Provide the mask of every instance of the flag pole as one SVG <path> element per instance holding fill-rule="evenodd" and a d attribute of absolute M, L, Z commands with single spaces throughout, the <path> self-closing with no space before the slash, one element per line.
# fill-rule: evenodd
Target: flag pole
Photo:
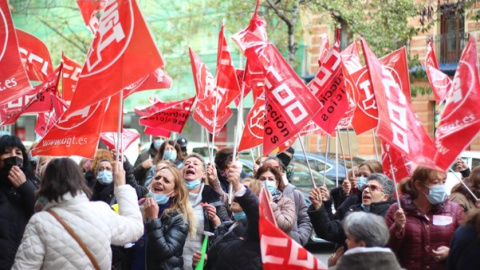
<path fill-rule="evenodd" d="M 347 162 L 346 162 L 344 150 L 342 140 L 341 140 L 339 131 L 337 128 L 337 137 L 339 137 L 339 141 L 340 149 L 341 151 L 344 164 L 345 169 L 347 166 Z"/>
<path fill-rule="evenodd" d="M 213 125 L 212 142 L 211 154 L 209 155 L 213 156 L 213 147 L 215 147 L 215 143 L 216 129 L 217 115 L 218 99 L 217 97 L 218 93 L 218 89 L 219 88 L 215 87 L 215 107 L 214 112 Z"/>
<path fill-rule="evenodd" d="M 350 158 L 351 166 L 352 170 L 354 168 L 353 159 L 351 152 L 350 138 L 349 135 L 349 130 L 347 127 L 347 141 L 349 154 Z"/>
<path fill-rule="evenodd" d="M 237 125 L 234 129 L 234 144 L 233 149 L 232 162 L 236 162 L 237 149 L 236 144 L 237 146 L 237 129 L 238 131 Z M 229 188 L 229 192 L 228 203 L 230 205 L 232 204 L 233 196 L 233 186 L 230 182 Z"/>
<path fill-rule="evenodd" d="M 392 164 L 391 158 L 389 152 L 390 145 L 385 145 L 386 154 L 388 158 L 390 165 L 390 171 L 392 176 L 392 180 L 394 181 L 395 192 L 397 199 L 398 208 L 399 208 L 400 210 L 401 206 L 400 198 L 398 190 L 398 186 L 395 175 L 393 167 L 393 162 Z"/>
<path fill-rule="evenodd" d="M 471 189 L 467 186 L 463 180 L 459 178 L 451 168 L 449 168 L 449 171 L 453 173 L 453 174 L 456 178 L 467 190 L 473 197 L 477 202 L 479 200 L 477 196 L 473 193 Z"/>
<path fill-rule="evenodd" d="M 382 161 L 379 158 L 378 150 L 377 146 L 376 139 L 375 135 L 377 131 L 377 129 L 375 128 L 373 133 L 372 134 L 373 141 L 375 153 L 375 157 L 377 161 Z"/>
<path fill-rule="evenodd" d="M 338 181 L 339 183 L 338 176 L 338 172 L 339 168 L 338 167 L 338 130 L 335 137 L 335 168 L 336 178 L 335 176 L 336 182 L 336 187 L 338 187 Z"/>
<path fill-rule="evenodd" d="M 327 134 L 326 144 L 325 155 L 324 166 L 325 164 L 324 168 L 323 177 L 323 185 L 325 185 L 326 172 L 326 168 L 327 160 L 329 149 L 330 140 L 330 136 L 331 135 Z"/>
<path fill-rule="evenodd" d="M 302 150 L 310 175 L 313 187 L 315 189 L 317 188 L 313 175 L 312 170 L 309 163 L 304 147 L 303 142 L 300 135 L 297 132 L 297 136 L 299 140 Z M 325 185 L 325 182 L 324 183 Z"/>
<path fill-rule="evenodd" d="M 122 147 L 122 145 L 120 145 L 120 143 L 122 135 L 122 124 L 123 104 L 123 90 L 120 91 L 119 105 L 118 124 L 117 136 L 116 153 L 116 161 L 119 162 L 120 160 L 120 151 Z"/>

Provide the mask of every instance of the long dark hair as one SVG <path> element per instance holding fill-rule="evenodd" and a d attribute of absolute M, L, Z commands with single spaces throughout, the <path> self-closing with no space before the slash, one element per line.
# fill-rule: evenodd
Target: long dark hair
<path fill-rule="evenodd" d="M 79 165 L 69 158 L 57 158 L 51 160 L 48 164 L 43 175 L 40 189 L 37 194 L 37 198 L 42 196 L 51 201 L 55 200 L 57 202 L 61 199 L 63 199 L 63 195 L 69 192 L 73 197 L 83 192 L 90 198 L 91 192 L 86 183 L 81 169 Z"/>
<path fill-rule="evenodd" d="M 26 149 L 22 142 L 17 136 L 9 135 L 4 135 L 0 137 L 0 156 L 4 153 L 6 149 L 12 147 L 16 147 L 20 149 L 22 153 L 23 162 L 21 170 L 23 171 L 27 179 L 34 181 L 36 180 L 36 178 L 33 170 L 30 163 Z"/>

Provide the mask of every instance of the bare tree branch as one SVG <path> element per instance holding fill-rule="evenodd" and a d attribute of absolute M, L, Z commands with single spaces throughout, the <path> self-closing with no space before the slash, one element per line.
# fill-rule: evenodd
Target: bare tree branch
<path fill-rule="evenodd" d="M 81 46 L 83 44 L 77 44 L 76 42 L 69 38 L 64 35 L 54 27 L 44 20 L 38 17 L 36 17 L 40 22 L 49 28 L 64 39 L 82 52 L 87 54 L 87 50 Z"/>
<path fill-rule="evenodd" d="M 266 0 L 266 1 L 268 4 L 273 10 L 278 17 L 282 20 L 290 27 L 292 24 L 290 20 L 277 8 L 275 4 L 270 1 L 272 0 Z"/>

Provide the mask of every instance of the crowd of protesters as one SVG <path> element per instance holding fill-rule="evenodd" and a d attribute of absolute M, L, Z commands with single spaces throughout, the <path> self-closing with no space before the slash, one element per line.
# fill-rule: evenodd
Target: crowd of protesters
<path fill-rule="evenodd" d="M 262 269 L 259 229 L 259 194 L 262 188 L 266 188 L 274 219 L 278 227 L 300 245 L 305 247 L 313 231 L 318 236 L 336 244 L 335 252 L 328 261 L 329 269 L 478 269 L 480 262 L 480 205 L 476 198 L 480 197 L 480 167 L 471 169 L 459 158 L 455 165 L 462 174 L 464 183 L 454 186 L 449 197 L 445 188 L 446 174 L 418 166 L 410 177 L 402 180 L 398 185 L 400 197 L 395 199 L 395 183 L 384 174 L 382 166 L 378 161 L 369 160 L 350 170 L 340 188 L 329 190 L 324 186 L 313 188 L 307 199 L 290 181 L 292 172 L 287 170 L 293 154 L 293 147 L 277 155 L 256 159 L 253 178 L 247 178 L 233 155 L 232 147 L 223 148 L 216 155 L 213 163 L 206 162 L 200 154 L 186 152 L 186 139 L 173 140 L 163 137 L 154 137 L 150 148 L 140 154 L 134 164 L 112 150 L 98 149 L 94 159 L 84 159 L 78 164 L 70 158 L 32 157 L 18 137 L 6 135 L 0 137 L 0 251 L 0 269 L 193 269 L 200 264 L 204 264 L 204 269 Z M 201 249 L 204 242 L 208 242 L 208 248 L 203 255 Z M 233 197 L 229 198 L 229 189 L 233 189 Z"/>

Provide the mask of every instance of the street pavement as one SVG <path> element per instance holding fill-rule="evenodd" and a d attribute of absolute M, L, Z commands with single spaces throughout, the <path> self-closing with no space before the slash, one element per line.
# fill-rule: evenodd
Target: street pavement
<path fill-rule="evenodd" d="M 332 244 L 323 243 L 319 244 L 308 244 L 306 247 L 308 251 L 312 253 L 315 257 L 321 261 L 327 266 L 328 264 L 328 258 L 333 254 L 334 250 L 334 245 Z"/>

